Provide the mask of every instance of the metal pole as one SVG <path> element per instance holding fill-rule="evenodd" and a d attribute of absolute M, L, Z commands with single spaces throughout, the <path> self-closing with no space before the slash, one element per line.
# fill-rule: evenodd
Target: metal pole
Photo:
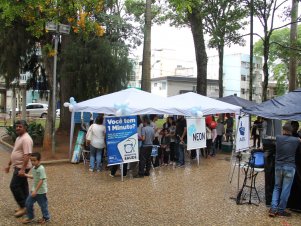
<path fill-rule="evenodd" d="M 249 77 L 249 100 L 252 101 L 253 91 L 253 24 L 254 4 L 253 0 L 251 0 L 250 5 L 250 38 L 250 60 Z"/>
<path fill-rule="evenodd" d="M 55 133 L 56 115 L 56 79 L 57 63 L 57 59 L 58 43 L 59 35 L 57 32 L 55 35 L 55 53 L 54 58 L 53 75 L 53 86 L 52 111 L 53 116 L 52 129 L 52 154 L 55 154 Z"/>

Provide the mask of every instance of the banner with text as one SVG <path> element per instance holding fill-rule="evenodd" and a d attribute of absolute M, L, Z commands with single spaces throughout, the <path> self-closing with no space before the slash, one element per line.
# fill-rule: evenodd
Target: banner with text
<path fill-rule="evenodd" d="M 113 165 L 132 162 L 139 161 L 138 148 L 137 120 L 137 116 L 125 116 L 121 117 L 105 117 L 106 133 L 107 152 L 108 158 L 108 165 Z"/>
<path fill-rule="evenodd" d="M 188 150 L 207 147 L 206 146 L 206 133 L 205 118 L 187 118 L 187 150 Z"/>
<path fill-rule="evenodd" d="M 249 149 L 250 145 L 250 132 L 249 127 L 250 129 L 249 122 L 249 115 L 245 114 L 243 115 L 236 115 L 236 151 L 243 151 Z"/>

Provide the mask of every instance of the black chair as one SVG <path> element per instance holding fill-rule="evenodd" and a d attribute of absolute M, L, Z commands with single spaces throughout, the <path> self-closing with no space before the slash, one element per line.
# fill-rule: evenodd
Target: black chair
<path fill-rule="evenodd" d="M 245 204 L 245 203 L 249 204 L 253 204 L 257 205 L 258 204 L 252 202 L 252 196 L 255 191 L 255 193 L 259 203 L 261 202 L 256 186 L 256 179 L 259 172 L 263 172 L 264 170 L 264 152 L 260 149 L 254 149 L 253 151 L 252 149 L 248 162 L 242 166 L 244 170 L 245 176 L 243 184 L 237 196 L 236 201 L 237 204 Z M 249 198 L 248 202 L 244 202 L 244 199 L 245 201 L 248 194 Z"/>

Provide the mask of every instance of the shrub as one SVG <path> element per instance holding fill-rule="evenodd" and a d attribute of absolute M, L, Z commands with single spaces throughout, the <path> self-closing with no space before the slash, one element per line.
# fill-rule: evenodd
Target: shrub
<path fill-rule="evenodd" d="M 42 144 L 44 136 L 44 129 L 42 125 L 38 123 L 34 122 L 33 122 L 28 125 L 28 130 L 27 130 L 29 134 L 33 140 L 33 141 L 35 145 L 39 145 Z M 6 128 L 6 132 L 12 139 L 15 143 L 15 141 L 18 136 L 16 132 L 16 129 L 15 124 L 12 126 L 10 126 Z"/>

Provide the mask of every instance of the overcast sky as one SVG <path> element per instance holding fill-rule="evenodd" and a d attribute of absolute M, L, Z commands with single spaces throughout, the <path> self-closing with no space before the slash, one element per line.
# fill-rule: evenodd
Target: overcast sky
<path fill-rule="evenodd" d="M 152 46 L 152 49 L 170 49 L 175 50 L 175 54 L 177 58 L 186 61 L 195 61 L 194 45 L 192 36 L 190 28 L 185 28 L 177 29 L 166 24 L 159 26 L 156 25 L 152 26 L 152 38 L 151 42 Z M 234 53 L 249 53 L 249 49 L 250 41 L 249 43 L 250 36 L 245 37 L 246 42 L 246 46 L 242 47 L 235 45 L 231 46 L 231 48 L 225 48 L 225 54 Z M 263 30 L 262 26 L 254 16 L 254 33 L 263 34 Z M 280 26 L 284 24 L 279 16 L 275 16 L 275 27 Z M 207 55 L 217 55 L 217 51 L 212 49 L 207 49 Z M 135 55 L 142 56 L 142 46 L 135 51 Z M 241 34 L 248 34 L 250 29 L 248 25 L 246 30 L 241 32 Z M 253 36 L 254 39 L 254 43 L 259 40 L 259 36 Z M 301 11 L 300 4 L 299 5 L 299 15 Z M 289 1 L 289 6 L 291 5 L 291 1 Z"/>

